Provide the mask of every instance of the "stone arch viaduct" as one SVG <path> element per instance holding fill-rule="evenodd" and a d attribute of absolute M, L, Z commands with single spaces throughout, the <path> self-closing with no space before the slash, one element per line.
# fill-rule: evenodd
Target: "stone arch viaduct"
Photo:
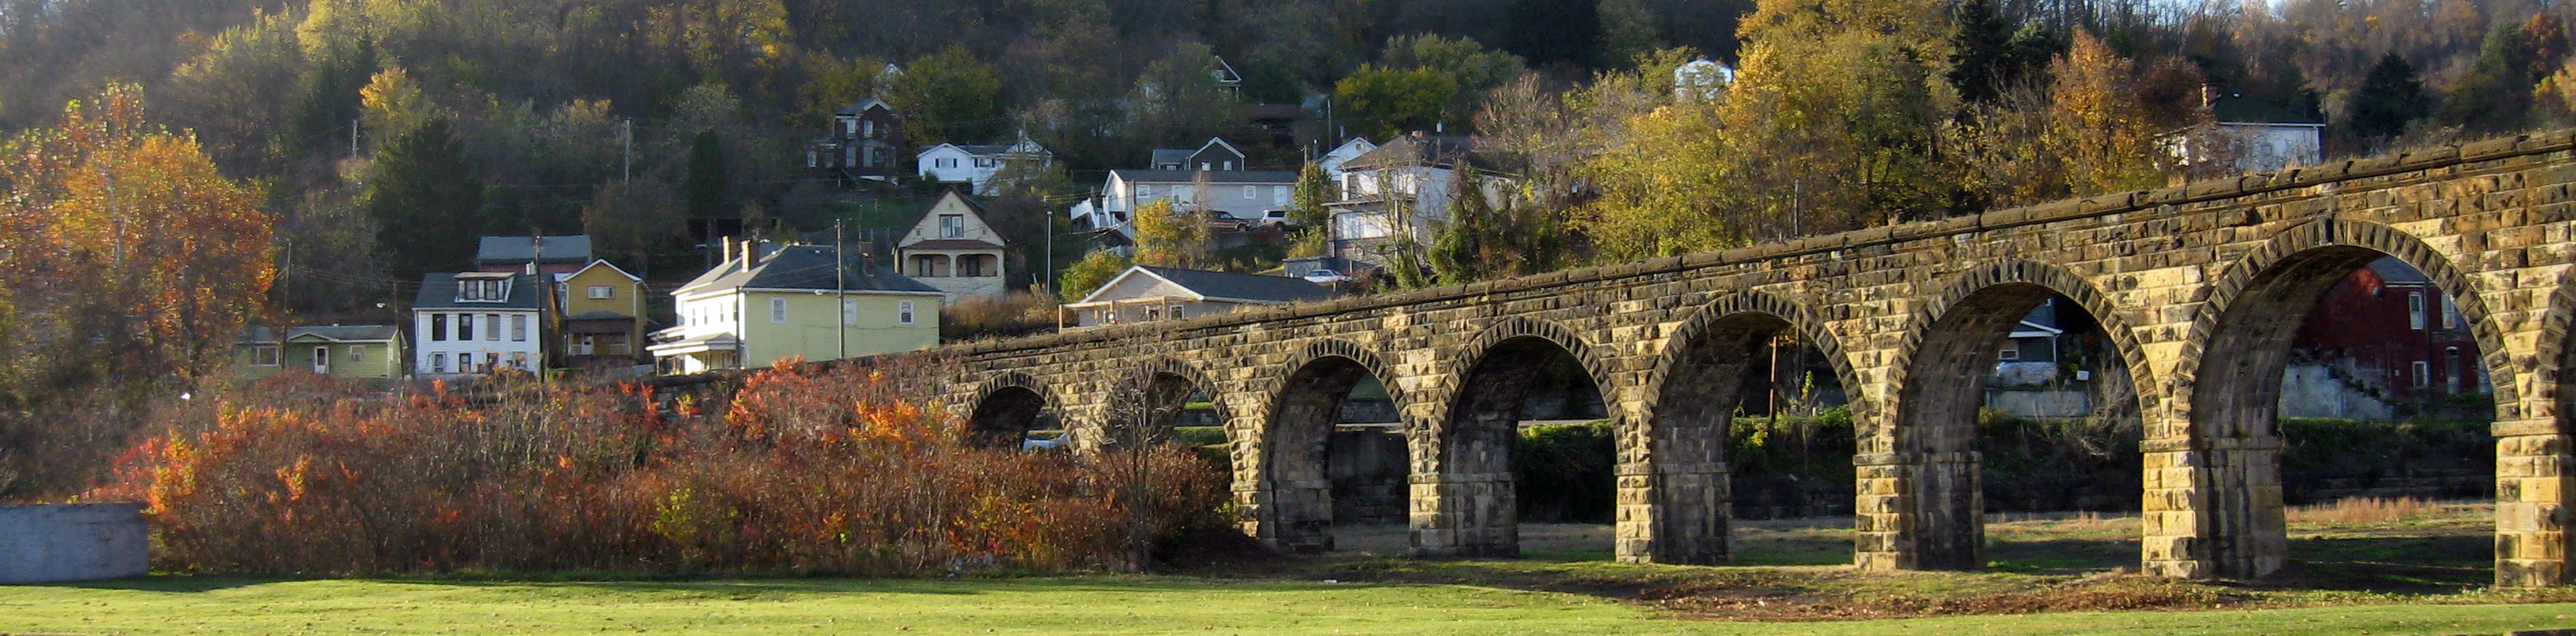
<path fill-rule="evenodd" d="M 2183 186 L 2103 196 L 1753 247 L 1444 288 L 945 348 L 961 361 L 942 402 L 985 430 L 1013 428 L 1043 410 L 1058 413 L 1079 441 L 1098 434 L 1120 411 L 1186 382 L 1214 399 L 1229 435 L 1241 521 L 1252 536 L 1287 548 L 1311 542 L 1331 524 L 1322 448 L 1342 396 L 1364 375 L 1383 381 L 1397 405 L 1408 445 L 1410 549 L 1419 556 L 1511 555 L 1518 551 L 1506 436 L 1538 355 L 1572 355 L 1597 382 L 1617 432 L 1617 557 L 1630 561 L 1715 564 L 1728 557 L 1726 424 L 1752 345 L 1787 330 L 1819 346 L 1849 394 L 1857 427 L 1856 565 L 1869 569 L 1978 567 L 1984 560 L 1974 418 L 1999 337 L 2042 298 L 2068 298 L 2100 320 L 2125 368 L 2144 422 L 2141 570 L 2170 577 L 2256 577 L 2282 567 L 2286 548 L 2275 411 L 2289 343 L 2314 300 L 2352 268 L 2384 255 L 2404 259 L 2453 296 L 2476 337 L 2496 395 L 2496 581 L 2505 586 L 2567 583 L 2572 455 L 2569 324 L 2576 306 L 2576 132 L 2554 132 Z"/>

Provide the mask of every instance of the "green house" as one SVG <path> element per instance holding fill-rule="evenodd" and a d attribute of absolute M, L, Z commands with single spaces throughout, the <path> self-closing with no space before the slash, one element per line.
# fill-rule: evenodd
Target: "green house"
<path fill-rule="evenodd" d="M 236 363 L 244 377 L 256 379 L 276 375 L 290 369 L 351 379 L 392 380 L 404 375 L 403 340 L 399 328 L 391 325 L 277 327 L 252 327 L 246 330 L 236 353 Z"/>

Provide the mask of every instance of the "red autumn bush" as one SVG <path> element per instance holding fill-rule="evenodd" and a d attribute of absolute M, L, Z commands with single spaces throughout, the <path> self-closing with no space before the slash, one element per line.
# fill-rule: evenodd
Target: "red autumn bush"
<path fill-rule="evenodd" d="M 752 376 L 728 398 L 659 395 L 645 386 L 542 383 L 525 377 L 487 384 L 471 395 L 444 389 L 382 397 L 315 376 L 273 380 L 221 399 L 212 422 L 156 438 L 127 453 L 119 490 L 148 499 L 159 538 L 158 567 L 191 572 L 299 573 L 586 570 L 649 572 L 809 572 L 894 574 L 998 568 L 1046 571 L 1142 567 L 1144 545 L 1221 527 L 1227 477 L 1182 448 L 1087 456 L 969 447 L 957 419 L 900 398 L 884 369 L 798 370 L 784 365 Z"/>

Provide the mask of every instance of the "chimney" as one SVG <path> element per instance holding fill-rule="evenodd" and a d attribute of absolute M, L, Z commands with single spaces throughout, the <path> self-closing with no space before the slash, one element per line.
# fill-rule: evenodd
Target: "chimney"
<path fill-rule="evenodd" d="M 729 263 L 734 259 L 733 250 L 733 240 L 731 236 L 722 237 L 721 255 L 723 263 Z"/>
<path fill-rule="evenodd" d="M 1429 132 L 1421 130 L 1414 130 L 1410 132 L 1410 136 L 1417 138 L 1427 138 Z"/>

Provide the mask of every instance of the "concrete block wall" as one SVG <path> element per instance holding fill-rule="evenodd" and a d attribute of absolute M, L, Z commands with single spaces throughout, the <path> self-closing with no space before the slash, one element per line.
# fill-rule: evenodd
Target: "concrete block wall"
<path fill-rule="evenodd" d="M 148 572 L 148 532 L 140 504 L 79 504 L 71 505 L 0 505 L 0 585 L 98 580 L 142 576 Z"/>

